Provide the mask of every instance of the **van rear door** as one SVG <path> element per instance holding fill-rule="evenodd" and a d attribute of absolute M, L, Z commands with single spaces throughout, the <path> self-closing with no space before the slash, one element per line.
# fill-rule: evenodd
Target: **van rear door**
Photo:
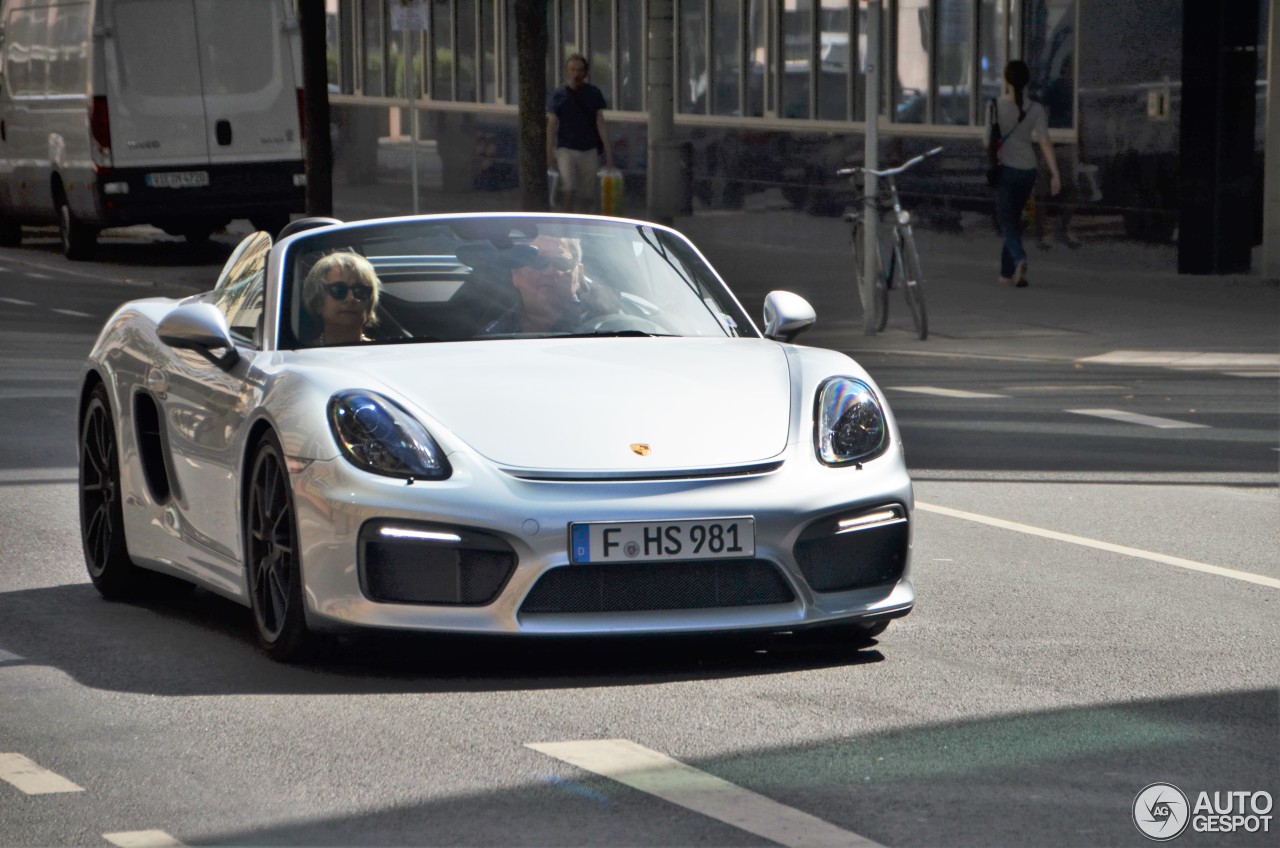
<path fill-rule="evenodd" d="M 107 10 L 106 86 L 114 163 L 116 168 L 190 165 L 204 167 L 209 162 L 209 137 L 203 100 L 196 20 L 192 0 L 116 0 Z"/>
<path fill-rule="evenodd" d="M 299 120 L 300 43 L 296 23 L 281 0 L 194 0 L 209 154 L 211 165 L 272 161 L 302 161 L 303 151 Z"/>
<path fill-rule="evenodd" d="M 287 18 L 283 0 L 116 0 L 110 5 L 108 31 L 115 48 L 106 50 L 108 98 L 115 168 L 201 166 L 271 161 L 301 161 L 303 152 L 300 128 L 297 78 L 300 73 L 300 49 L 296 24 Z"/>

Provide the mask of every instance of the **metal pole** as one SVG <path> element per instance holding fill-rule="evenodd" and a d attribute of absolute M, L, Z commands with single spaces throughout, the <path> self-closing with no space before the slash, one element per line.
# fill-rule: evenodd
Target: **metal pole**
<path fill-rule="evenodd" d="M 871 170 L 878 169 L 878 123 L 880 74 L 881 0 L 867 0 L 866 28 L 867 62 L 865 78 L 865 128 L 864 167 Z M 874 204 L 864 208 L 863 223 L 864 248 L 863 253 L 864 264 L 860 295 L 864 316 L 864 333 L 870 335 L 877 333 L 874 303 L 875 277 L 880 271 L 878 249 L 878 213 Z M 868 198 L 875 199 L 878 191 L 877 178 L 869 172 L 864 172 L 864 191 Z"/>
<path fill-rule="evenodd" d="M 418 123 L 413 90 L 412 33 L 410 29 L 404 29 L 404 36 L 405 84 L 410 131 L 411 175 L 412 207 L 414 215 L 419 213 L 418 169 L 417 153 L 418 137 Z"/>
<path fill-rule="evenodd" d="M 1264 160 L 1263 223 L 1263 278 L 1272 280 L 1280 279 L 1280 12 L 1273 4 L 1269 19 L 1267 64 L 1268 82 L 1266 99 L 1265 136 L 1268 155 Z"/>
<path fill-rule="evenodd" d="M 647 203 L 650 220 L 670 224 L 679 210 L 680 172 L 679 146 L 674 139 L 672 46 L 674 13 L 672 0 L 649 0 L 648 7 L 647 61 L 646 65 L 648 122 L 647 155 Z"/>

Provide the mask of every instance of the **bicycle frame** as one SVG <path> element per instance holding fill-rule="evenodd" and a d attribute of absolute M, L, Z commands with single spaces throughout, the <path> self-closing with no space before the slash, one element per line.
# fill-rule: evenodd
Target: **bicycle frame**
<path fill-rule="evenodd" d="M 858 208 L 845 216 L 852 223 L 854 240 L 859 239 L 868 206 L 877 216 L 887 212 L 892 214 L 887 238 L 876 238 L 876 249 L 879 269 L 874 278 L 875 288 L 871 292 L 875 313 L 868 331 L 874 326 L 876 331 L 883 330 L 887 322 L 888 302 L 887 291 L 892 288 L 897 273 L 902 274 L 904 284 L 902 288 L 920 340 L 927 338 L 928 329 L 919 259 L 914 240 L 911 215 L 902 206 L 895 177 L 941 151 L 942 147 L 936 147 L 894 168 L 881 171 L 857 167 L 841 169 L 836 173 L 852 177 L 860 173 L 868 173 L 884 179 L 876 196 L 864 196 L 857 199 Z M 886 243 L 889 247 L 889 262 L 885 262 Z"/>

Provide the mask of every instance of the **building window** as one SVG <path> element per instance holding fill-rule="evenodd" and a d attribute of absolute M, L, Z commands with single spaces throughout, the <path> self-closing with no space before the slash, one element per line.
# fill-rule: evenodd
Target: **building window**
<path fill-rule="evenodd" d="M 382 3 L 378 0 L 366 0 L 362 5 L 361 27 L 363 35 L 362 93 L 367 96 L 385 96 L 387 92 L 384 48 L 386 41 L 386 34 Z"/>
<path fill-rule="evenodd" d="M 687 0 L 680 3 L 676 23 L 676 42 L 675 103 L 677 111 L 685 113 L 706 114 L 708 105 L 707 36 L 706 4 L 700 0 Z"/>
<path fill-rule="evenodd" d="M 1073 127 L 1075 122 L 1074 56 L 1075 52 L 1075 0 L 1030 0 L 1024 10 L 1027 34 L 1025 57 L 1031 71 L 1032 87 L 1031 96 L 1046 108 L 1050 127 Z"/>
<path fill-rule="evenodd" d="M 614 91 L 614 8 L 611 0 L 590 0 L 588 8 L 590 79 L 593 84 L 600 88 L 611 108 L 617 103 L 617 97 Z"/>
<path fill-rule="evenodd" d="M 811 118 L 810 96 L 814 63 L 813 10 L 814 0 L 786 0 L 784 5 L 782 31 L 783 37 L 782 56 L 783 60 L 781 116 L 789 118 Z"/>
<path fill-rule="evenodd" d="M 449 0 L 433 0 L 431 21 L 432 63 L 431 95 L 434 100 L 450 101 L 455 99 L 453 85 L 456 72 L 455 62 L 456 56 L 454 41 L 453 10 Z"/>
<path fill-rule="evenodd" d="M 741 97 L 742 87 L 743 52 L 742 45 L 743 21 L 741 0 L 712 0 L 711 79 L 711 113 L 719 115 L 742 115 Z"/>
<path fill-rule="evenodd" d="M 617 110 L 645 111 L 645 50 L 647 26 L 644 13 L 645 5 L 639 2 L 626 2 L 618 0 L 618 35 L 616 84 L 617 88 Z"/>
<path fill-rule="evenodd" d="M 929 122 L 928 103 L 932 49 L 932 32 L 929 0 L 898 0 L 894 30 L 896 34 L 894 61 L 882 65 L 895 69 L 892 84 L 895 122 L 916 124 Z"/>

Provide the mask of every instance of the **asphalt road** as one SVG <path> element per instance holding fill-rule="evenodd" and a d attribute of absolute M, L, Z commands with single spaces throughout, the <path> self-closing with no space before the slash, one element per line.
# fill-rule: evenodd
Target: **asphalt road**
<path fill-rule="evenodd" d="M 0 466 L 0 844 L 579 845 L 1022 845 L 1146 845 L 1133 820 L 1135 796 L 1156 781 L 1177 785 L 1193 807 L 1200 792 L 1280 792 L 1280 502 L 1275 484 L 1279 427 L 1274 380 L 1212 372 L 929 356 L 869 355 L 862 361 L 888 392 L 902 431 L 918 495 L 913 558 L 919 606 L 867 650 L 785 636 L 746 640 L 578 640 L 541 643 L 390 637 L 345 641 L 326 665 L 281 668 L 256 653 L 246 611 L 204 592 L 170 593 L 130 605 L 102 601 L 85 578 L 75 506 L 75 392 L 79 364 L 112 306 L 127 298 L 182 292 L 214 277 L 231 246 L 218 241 L 194 256 L 180 244 L 123 239 L 106 243 L 102 263 L 69 265 L 47 240 L 0 251 L 0 398 L 5 415 Z M 1275 845 L 1275 818 L 1268 833 L 1182 833 L 1174 845 Z"/>

